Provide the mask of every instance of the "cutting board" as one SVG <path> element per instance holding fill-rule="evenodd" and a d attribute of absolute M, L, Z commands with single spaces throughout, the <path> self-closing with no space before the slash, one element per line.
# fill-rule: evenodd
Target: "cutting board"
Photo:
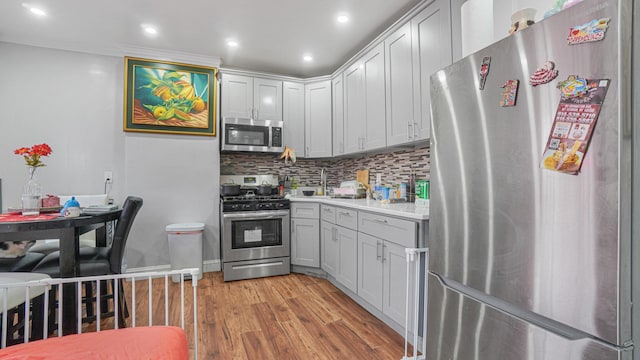
<path fill-rule="evenodd" d="M 357 170 L 356 176 L 356 180 L 358 183 L 362 183 L 368 190 L 370 188 L 369 181 L 369 171 L 368 169 L 366 170 Z"/>

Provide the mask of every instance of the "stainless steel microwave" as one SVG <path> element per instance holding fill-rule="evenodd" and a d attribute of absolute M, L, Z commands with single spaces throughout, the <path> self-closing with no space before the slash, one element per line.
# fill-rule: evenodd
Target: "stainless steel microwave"
<path fill-rule="evenodd" d="M 272 152 L 281 152 L 284 150 L 283 141 L 283 121 L 263 120 L 259 120 L 246 118 L 224 117 L 221 123 L 221 132 L 222 136 L 221 143 L 221 151 L 228 151 Z"/>

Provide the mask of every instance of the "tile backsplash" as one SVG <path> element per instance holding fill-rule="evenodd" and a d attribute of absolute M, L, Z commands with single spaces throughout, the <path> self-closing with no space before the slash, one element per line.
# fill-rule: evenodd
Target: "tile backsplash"
<path fill-rule="evenodd" d="M 279 159 L 280 154 L 245 153 L 221 153 L 220 175 L 236 175 L 269 174 L 294 177 L 297 184 L 304 186 L 319 186 L 321 169 L 324 168 L 327 173 L 327 183 L 329 187 L 338 186 L 341 181 L 350 180 L 355 180 L 357 170 L 369 169 L 370 175 L 369 181 L 372 185 L 378 173 L 382 174 L 382 182 L 387 185 L 391 185 L 409 181 L 411 172 L 414 171 L 417 179 L 424 179 L 429 177 L 430 165 L 430 148 L 426 146 L 407 150 L 401 150 L 388 153 L 367 155 L 355 158 L 321 159 L 298 159 L 296 164 L 285 164 L 283 160 Z"/>

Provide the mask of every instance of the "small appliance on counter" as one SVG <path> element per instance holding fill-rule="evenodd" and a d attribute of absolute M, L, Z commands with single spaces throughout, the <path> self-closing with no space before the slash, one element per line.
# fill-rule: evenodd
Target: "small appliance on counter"
<path fill-rule="evenodd" d="M 342 198 L 355 199 L 364 198 L 366 194 L 366 189 L 363 184 L 356 181 L 355 179 L 351 181 L 345 181 L 341 182 L 340 187 L 336 188 L 332 188 L 330 196 L 336 198 Z"/>

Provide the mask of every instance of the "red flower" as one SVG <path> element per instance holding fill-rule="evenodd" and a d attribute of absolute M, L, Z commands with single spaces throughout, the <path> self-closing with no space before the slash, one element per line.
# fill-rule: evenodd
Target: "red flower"
<path fill-rule="evenodd" d="M 27 165 L 29 166 L 38 167 L 46 166 L 40 159 L 41 156 L 49 156 L 52 152 L 52 150 L 48 144 L 44 143 L 42 144 L 33 145 L 31 148 L 24 147 L 14 150 L 14 154 L 23 156 Z"/>

